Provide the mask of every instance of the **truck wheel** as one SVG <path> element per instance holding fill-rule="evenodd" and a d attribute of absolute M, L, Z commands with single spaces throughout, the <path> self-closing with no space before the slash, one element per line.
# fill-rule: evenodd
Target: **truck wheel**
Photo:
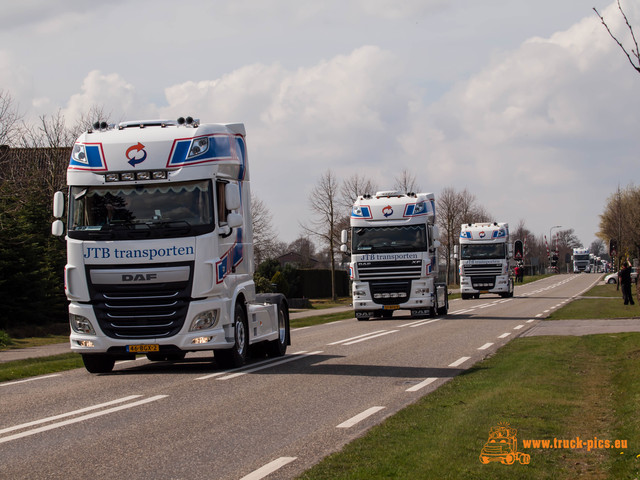
<path fill-rule="evenodd" d="M 289 329 L 289 320 L 288 309 L 285 304 L 281 299 L 277 302 L 278 326 L 278 339 L 275 340 L 268 343 L 267 348 L 267 354 L 271 357 L 276 357 L 285 355 L 287 347 L 289 343 L 288 335 Z"/>
<path fill-rule="evenodd" d="M 87 371 L 91 373 L 107 373 L 111 372 L 115 364 L 115 358 L 109 355 L 103 354 L 82 354 L 83 363 Z"/>
<path fill-rule="evenodd" d="M 230 349 L 223 349 L 215 350 L 215 358 L 218 364 L 224 368 L 234 368 L 241 367 L 245 363 L 249 346 L 249 334 L 246 316 L 244 310 L 240 304 L 236 303 L 234 314 L 234 346 Z"/>

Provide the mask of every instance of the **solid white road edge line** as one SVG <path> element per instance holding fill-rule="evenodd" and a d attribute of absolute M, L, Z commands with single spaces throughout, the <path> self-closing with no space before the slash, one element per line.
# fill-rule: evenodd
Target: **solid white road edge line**
<path fill-rule="evenodd" d="M 132 395 L 126 397 L 103 403 L 87 407 L 77 410 L 53 416 L 29 422 L 0 430 L 0 434 L 9 433 L 7 432 L 18 430 L 40 424 L 45 423 L 67 417 L 83 413 L 115 404 L 129 401 L 142 396 L 143 395 Z"/>
<path fill-rule="evenodd" d="M 37 380 L 46 379 L 54 377 L 61 376 L 61 374 L 52 374 L 50 375 L 41 376 L 37 377 L 34 377 L 22 380 L 15 381 L 4 383 L 0 383 L 0 387 L 10 386 L 13 385 L 20 384 Z"/>
<path fill-rule="evenodd" d="M 235 378 L 250 373 L 272 367 L 278 365 L 286 363 L 309 356 L 317 354 L 322 353 L 322 351 L 315 351 L 313 352 L 305 353 L 301 355 L 292 356 L 288 358 L 275 362 L 270 363 L 259 367 L 249 369 L 241 372 L 235 373 L 222 377 L 215 379 L 218 380 L 227 380 Z"/>
<path fill-rule="evenodd" d="M 145 404 L 162 399 L 167 397 L 169 395 L 156 395 L 156 396 L 148 398 L 135 402 L 101 411 L 57 423 L 52 424 L 31 430 L 1 438 L 0 439 L 0 443 L 4 443 L 46 431 L 72 424 L 77 423 L 94 418 L 116 412 L 122 410 Z"/>

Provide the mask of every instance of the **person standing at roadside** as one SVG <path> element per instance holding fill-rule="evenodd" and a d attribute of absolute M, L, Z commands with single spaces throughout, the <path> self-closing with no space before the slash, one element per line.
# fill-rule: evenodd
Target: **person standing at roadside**
<path fill-rule="evenodd" d="M 618 288 L 621 287 L 622 289 L 622 294 L 625 305 L 629 304 L 634 305 L 631 290 L 631 269 L 628 262 L 624 262 L 622 268 L 618 273 Z"/>

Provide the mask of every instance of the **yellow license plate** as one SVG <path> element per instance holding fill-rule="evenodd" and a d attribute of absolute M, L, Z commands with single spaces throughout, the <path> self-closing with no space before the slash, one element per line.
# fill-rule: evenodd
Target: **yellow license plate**
<path fill-rule="evenodd" d="M 480 293 L 482 294 L 486 294 L 490 292 L 487 290 L 481 290 Z"/>
<path fill-rule="evenodd" d="M 383 305 L 383 310 L 397 310 L 401 307 L 398 305 L 385 305 L 384 307 Z"/>
<path fill-rule="evenodd" d="M 136 353 L 159 352 L 159 344 L 142 344 L 138 345 L 127 345 L 127 352 L 132 353 Z"/>

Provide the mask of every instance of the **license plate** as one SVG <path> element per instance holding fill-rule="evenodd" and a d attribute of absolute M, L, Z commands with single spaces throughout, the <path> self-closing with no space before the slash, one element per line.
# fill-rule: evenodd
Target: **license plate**
<path fill-rule="evenodd" d="M 398 305 L 385 305 L 384 307 L 383 305 L 383 310 L 397 310 L 401 307 Z"/>
<path fill-rule="evenodd" d="M 481 290 L 480 293 L 482 294 L 486 294 L 490 292 L 487 290 Z"/>
<path fill-rule="evenodd" d="M 159 352 L 159 344 L 141 344 L 139 345 L 128 345 L 126 348 L 127 352 L 132 353 L 136 353 Z"/>

